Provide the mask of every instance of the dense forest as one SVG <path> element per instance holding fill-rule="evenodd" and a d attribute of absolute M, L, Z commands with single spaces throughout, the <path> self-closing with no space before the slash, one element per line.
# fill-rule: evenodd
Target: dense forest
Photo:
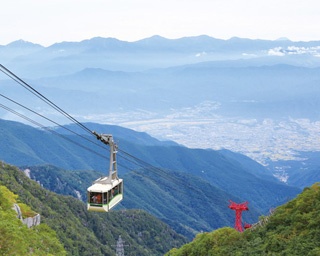
<path fill-rule="evenodd" d="M 85 205 L 87 186 L 106 169 L 105 150 L 87 141 L 79 147 L 78 137 L 70 130 L 66 132 L 57 127 L 43 130 L 15 122 L 0 119 L 0 158 L 11 165 L 0 162 L 0 255 L 115 255 L 117 240 L 123 238 L 126 255 L 294 255 L 320 255 L 319 206 L 319 183 L 304 189 L 303 193 L 291 201 L 304 188 L 319 180 L 318 154 L 309 159 L 308 153 L 296 155 L 298 149 L 310 150 L 309 142 L 319 135 L 312 129 L 319 118 L 318 105 L 319 57 L 315 48 L 320 42 L 292 42 L 288 40 L 264 41 L 234 38 L 230 40 L 217 40 L 206 36 L 169 40 L 157 36 L 138 42 L 130 43 L 108 38 L 96 38 L 75 43 L 65 42 L 47 48 L 24 42 L 9 44 L 0 51 L 3 61 L 42 92 L 75 116 L 99 122 L 107 120 L 119 125 L 125 124 L 136 130 L 143 130 L 197 148 L 188 148 L 173 142 L 161 142 L 147 135 L 119 127 L 85 123 L 89 131 L 106 131 L 116 136 L 120 151 L 119 174 L 125 181 L 126 190 L 124 199 L 115 211 L 105 214 L 88 212 Z M 59 122 L 64 122 L 33 96 L 13 86 L 11 79 L 2 79 L 1 87 L 8 101 L 12 97 L 23 105 L 31 104 Z M 262 216 L 257 224 L 241 234 L 232 228 L 235 213 L 226 207 L 229 199 L 236 201 L 245 200 L 250 201 L 250 209 L 242 218 L 250 223 L 258 221 L 259 215 L 268 213 L 270 207 L 275 209 L 270 216 Z M 20 205 L 24 217 L 41 214 L 41 225 L 29 228 L 20 222 L 12 208 L 13 204 Z M 199 149 L 200 148 L 225 148 L 270 158 L 269 169 L 242 155 L 226 150 Z M 288 183 L 282 183 L 272 175 L 272 170 L 290 169 Z M 287 159 L 287 153 L 300 161 L 273 161 L 277 159 Z M 284 56 L 269 56 L 269 50 L 276 50 Z M 20 170 L 29 169 L 29 177 Z M 199 60 L 197 52 L 206 53 Z M 297 54 L 302 48 L 306 55 Z M 244 51 L 248 58 L 243 58 Z M 59 136 L 52 136 L 56 132 Z"/>
<path fill-rule="evenodd" d="M 0 162 L 0 185 L 11 191 L 5 193 L 1 192 L 1 207 L 0 211 L 1 217 L 1 229 L 0 248 L 8 248 L 14 251 L 16 242 L 21 241 L 21 254 L 20 251 L 0 255 L 28 255 L 25 251 L 34 248 L 56 250 L 51 253 L 54 255 L 63 255 L 64 250 L 67 255 L 95 256 L 104 255 L 114 255 L 116 251 L 116 245 L 120 235 L 124 243 L 124 248 L 128 255 L 162 255 L 174 247 L 179 247 L 187 242 L 186 238 L 178 234 L 163 222 L 142 210 L 128 210 L 114 211 L 107 214 L 88 212 L 84 203 L 73 197 L 60 195 L 45 189 L 36 182 L 28 178 L 24 173 L 14 166 Z M 41 215 L 41 225 L 28 230 L 27 227 L 20 228 L 13 225 L 18 222 L 20 227 L 23 227 L 21 221 L 16 217 L 16 213 L 10 209 L 13 202 L 12 200 L 8 202 L 2 199 L 9 194 L 11 198 L 15 198 L 11 192 L 19 196 L 19 203 L 30 206 L 31 209 Z M 32 255 L 47 255 L 52 252 L 50 250 L 43 254 L 40 252 Z M 36 236 L 26 235 L 35 232 Z M 55 253 L 59 249 L 62 253 Z M 48 239 L 48 245 L 44 244 Z M 45 239 L 40 238 L 45 235 Z"/>
<path fill-rule="evenodd" d="M 60 255 L 62 256 L 67 254 L 63 246 L 58 239 L 55 231 L 45 224 L 41 224 L 30 228 L 17 218 L 17 213 L 12 208 L 13 204 L 18 203 L 23 217 L 27 217 L 34 212 L 26 205 L 18 202 L 19 199 L 17 195 L 13 193 L 4 186 L 0 186 L 0 251 L 0 255 Z"/>
<path fill-rule="evenodd" d="M 250 203 L 250 211 L 245 213 L 244 219 L 250 223 L 257 221 L 260 215 L 265 214 L 272 208 L 282 204 L 300 193 L 301 189 L 289 186 L 279 181 L 263 166 L 249 158 L 227 150 L 191 149 L 168 142 L 159 141 L 146 134 L 115 126 L 90 123 L 84 124 L 94 131 L 107 131 L 112 133 L 119 146 L 118 158 L 119 176 L 125 181 L 125 196 L 120 209 L 142 209 L 165 222 L 177 232 L 187 237 L 191 241 L 196 234 L 202 231 L 209 231 L 226 226 L 232 226 L 234 221 L 234 213 L 228 209 L 228 200 L 237 202 L 246 201 Z M 86 200 L 86 190 L 94 180 L 105 174 L 108 164 L 105 158 L 97 157 L 106 155 L 107 150 L 85 140 L 83 145 L 100 153 L 98 156 L 70 142 L 79 140 L 78 136 L 71 135 L 69 129 L 85 136 L 76 125 L 67 125 L 67 131 L 61 128 L 54 130 L 66 136 L 67 141 L 60 137 L 24 124 L 0 119 L 0 141 L 6 142 L 0 145 L 1 159 L 22 169 L 29 169 L 30 178 L 37 181 L 45 188 L 56 193 L 72 196 L 84 201 Z M 134 152 L 134 157 L 128 157 L 128 152 Z"/>
<path fill-rule="evenodd" d="M 259 223 L 241 233 L 232 228 L 227 227 L 219 229 L 209 233 L 198 234 L 192 242 L 185 245 L 178 249 L 176 247 L 166 254 L 166 256 L 198 256 L 219 255 L 223 256 L 244 255 L 295 255 L 299 256 L 304 255 L 313 256 L 320 255 L 320 220 L 319 216 L 320 208 L 320 183 L 316 183 L 310 187 L 305 188 L 303 192 L 294 199 L 287 203 L 276 208 L 272 215 L 268 216 L 261 216 Z"/>
<path fill-rule="evenodd" d="M 294 199 L 283 205 L 278 207 L 268 216 L 261 216 L 259 221 L 250 228 L 241 233 L 230 227 L 221 228 L 211 232 L 198 233 L 192 242 L 187 243 L 187 239 L 176 233 L 165 224 L 143 211 L 139 210 L 124 210 L 111 212 L 106 215 L 87 212 L 83 203 L 70 196 L 62 196 L 49 191 L 43 188 L 36 182 L 31 180 L 21 171 L 15 167 L 1 162 L 0 169 L 0 210 L 1 224 L 0 251 L 1 255 L 114 255 L 117 239 L 121 235 L 128 255 L 158 255 L 175 256 L 188 255 L 192 256 L 215 255 L 320 255 L 320 220 L 318 216 L 320 209 L 320 183 L 316 183 L 310 187 L 305 188 L 302 193 Z M 32 215 L 36 212 L 41 214 L 41 224 L 29 229 L 17 218 L 16 213 L 12 208 L 13 203 L 18 203 L 22 210 L 25 217 Z"/>
<path fill-rule="evenodd" d="M 62 250 L 58 255 L 114 255 L 118 238 L 122 237 L 128 255 L 207 255 L 299 255 L 303 249 L 311 255 L 319 255 L 319 232 L 311 228 L 319 226 L 314 209 L 319 210 L 319 184 L 306 188 L 300 196 L 284 206 L 278 207 L 271 217 L 260 216 L 260 223 L 268 223 L 240 233 L 229 227 L 228 220 L 234 219 L 234 213 L 227 208 L 227 199 L 238 199 L 234 196 L 228 194 L 208 182 L 210 175 L 206 172 L 206 181 L 188 172 L 173 171 L 168 169 L 153 171 L 142 169 L 122 174 L 126 182 L 126 197 L 118 210 L 105 214 L 90 213 L 85 208 L 86 187 L 101 173 L 91 170 L 65 170 L 51 165 L 25 166 L 16 167 L 0 161 L 0 186 L 2 186 L 2 196 L 8 198 L 11 206 L 17 198 L 25 213 L 36 212 L 41 214 L 41 225 L 28 229 L 24 226 L 22 232 L 36 232 L 39 237 L 44 236 L 51 241 L 37 247 L 37 236 L 33 241 L 27 239 L 21 245 L 22 255 L 33 252 L 42 255 L 40 250 L 46 250 L 46 255 L 51 254 L 56 255 L 55 250 Z M 298 190 L 274 182 L 259 169 L 257 173 L 252 174 L 247 167 L 252 164 L 231 152 L 222 152 L 200 151 L 209 157 L 199 162 L 198 150 L 184 154 L 187 149 L 183 148 L 178 151 L 173 147 L 167 146 L 164 152 L 168 151 L 176 153 L 181 162 L 194 171 L 192 159 L 197 159 L 197 163 L 207 164 L 212 161 L 214 182 L 225 182 L 226 178 L 238 181 L 243 180 L 249 181 L 250 191 L 265 192 L 269 198 L 272 191 L 277 198 L 292 197 Z M 158 157 L 155 161 L 168 163 L 159 152 L 163 149 L 155 146 L 148 148 L 148 152 Z M 7 228 L 11 220 L 4 211 L 10 209 L 1 206 L 1 220 Z M 252 207 L 245 216 L 245 220 L 250 222 L 258 212 Z M 8 250 L 17 250 L 14 244 L 1 241 L 1 248 Z M 7 236 L 21 237 L 15 234 L 15 228 L 4 230 L 8 231 Z M 14 221 L 22 225 L 16 217 L 15 213 L 11 211 Z M 200 230 L 204 230 L 189 244 L 187 244 Z M 24 152 L 28 152 L 29 148 L 25 143 Z M 196 229 L 189 228 L 194 221 Z M 300 208 L 308 212 L 296 212 Z M 269 205 L 267 200 L 259 203 Z M 231 157 L 234 161 L 226 165 Z M 235 176 L 229 175 L 230 169 Z M 28 169 L 28 175 L 22 171 Z M 197 212 L 190 211 L 197 208 Z M 136 208 L 140 210 L 127 210 Z M 312 201 L 315 197 L 318 201 Z"/>
<path fill-rule="evenodd" d="M 238 198 L 224 192 L 206 182 L 187 173 L 178 172 L 162 169 L 158 176 L 146 170 L 139 170 L 126 174 L 122 177 L 125 182 L 125 193 L 124 200 L 118 205 L 116 209 L 143 209 L 166 223 L 178 233 L 186 237 L 191 241 L 198 232 L 205 231 L 209 231 L 226 226 L 232 226 L 234 221 L 234 212 L 228 208 L 228 199 L 239 201 Z M 93 171 L 75 171 L 65 170 L 49 165 L 41 165 L 39 166 L 24 166 L 20 168 L 29 174 L 31 179 L 35 180 L 45 188 L 58 194 L 69 195 L 86 202 L 86 196 L 85 191 L 91 185 L 92 181 L 104 174 Z M 257 220 L 260 215 L 255 209 L 250 207 L 250 211 L 246 212 L 244 216 L 245 220 L 251 223 Z"/>

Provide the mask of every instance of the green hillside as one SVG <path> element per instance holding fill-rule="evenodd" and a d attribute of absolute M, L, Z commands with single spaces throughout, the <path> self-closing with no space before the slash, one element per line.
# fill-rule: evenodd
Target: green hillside
<path fill-rule="evenodd" d="M 19 203 L 18 202 L 18 196 L 13 193 L 4 186 L 0 186 L 0 255 L 60 255 L 62 256 L 67 254 L 57 237 L 56 232 L 51 229 L 48 225 L 42 224 L 29 228 L 17 218 L 17 213 L 12 209 L 13 205 L 18 203 L 24 218 L 26 217 L 30 217 L 28 213 L 33 212 L 27 205 Z"/>
<path fill-rule="evenodd" d="M 246 214 L 245 221 L 252 223 L 256 221 L 260 215 L 296 196 L 301 190 L 279 182 L 261 165 L 247 157 L 224 150 L 220 151 L 187 148 L 172 143 L 159 141 L 146 134 L 115 126 L 86 123 L 91 130 L 112 132 L 119 146 L 118 158 L 119 176 L 124 179 L 125 187 L 125 197 L 120 209 L 143 209 L 170 225 L 176 231 L 192 240 L 196 233 L 203 231 L 209 231 L 226 226 L 233 226 L 234 218 L 234 213 L 228 209 L 228 203 L 230 199 L 237 202 L 248 201 L 250 209 Z M 67 140 L 44 131 L 19 123 L 0 119 L 0 141 L 5 143 L 0 143 L 0 158 L 15 165 L 31 168 L 30 177 L 38 181 L 49 190 L 61 194 L 70 195 L 84 201 L 86 200 L 86 190 L 96 178 L 102 174 L 94 171 L 106 172 L 108 166 L 108 160 L 90 152 L 68 140 L 80 142 L 88 148 L 97 152 L 103 156 L 108 156 L 108 151 L 99 144 L 93 144 L 61 128 L 54 128 L 55 131 L 67 136 Z M 82 134 L 79 127 L 72 125 L 67 125 L 68 129 Z M 137 163 L 134 158 L 130 158 L 130 154 L 142 161 Z M 91 138 L 96 143 L 96 138 Z"/>
<path fill-rule="evenodd" d="M 192 149 L 184 147 L 174 146 L 169 147 L 153 146 L 141 147 L 135 150 L 130 150 L 131 147 L 126 148 L 127 144 L 122 146 L 128 152 L 135 152 L 136 156 L 156 166 L 171 170 L 176 170 L 184 172 L 207 181 L 213 186 L 237 197 L 242 201 L 249 201 L 252 208 L 252 206 L 264 213 L 268 212 L 270 208 L 273 208 L 296 196 L 302 190 L 287 185 L 266 174 L 268 172 L 265 168 L 262 174 L 263 165 L 256 168 L 259 164 L 251 159 L 246 158 L 245 162 L 239 157 L 231 156 L 223 151 L 219 151 L 199 149 Z"/>
<path fill-rule="evenodd" d="M 115 211 L 105 214 L 88 212 L 84 203 L 74 197 L 58 195 L 43 188 L 36 182 L 30 179 L 16 167 L 0 162 L 0 185 L 6 186 L 9 190 L 18 195 L 20 202 L 31 206 L 33 210 L 41 215 L 41 223 L 45 224 L 55 231 L 58 238 L 68 255 L 91 255 L 114 255 L 118 238 L 121 236 L 130 255 L 162 255 L 173 247 L 181 246 L 187 239 L 173 231 L 169 226 L 147 213 L 141 210 L 129 210 Z M 6 223 L 11 222 L 5 218 Z"/>
<path fill-rule="evenodd" d="M 196 234 L 202 231 L 210 231 L 225 226 L 233 226 L 234 222 L 234 212 L 228 208 L 229 200 L 240 201 L 241 199 L 213 186 L 206 181 L 186 173 L 169 170 L 151 170 L 146 169 L 129 172 L 123 176 L 124 182 L 124 199 L 121 203 L 118 209 L 142 209 L 150 213 L 170 225 L 175 231 L 186 236 L 191 240 Z M 92 171 L 71 171 L 60 169 L 54 166 L 43 165 L 41 166 L 31 166 L 21 168 L 33 179 L 37 181 L 44 187 L 59 194 L 70 195 L 86 202 L 86 190 L 96 178 L 103 174 Z M 250 210 L 244 214 L 244 220 L 251 223 L 256 221 L 261 213 L 255 207 L 250 205 Z"/>
<path fill-rule="evenodd" d="M 320 183 L 316 183 L 310 187 L 304 189 L 304 191 L 294 199 L 287 203 L 275 209 L 274 213 L 269 217 L 260 217 L 260 223 L 242 233 L 237 232 L 234 228 L 222 228 L 210 233 L 199 234 L 191 243 L 185 245 L 178 249 L 176 248 L 167 253 L 166 256 L 196 256 L 219 255 L 223 256 L 244 255 L 295 255 L 299 256 L 304 255 L 313 256 L 320 255 L 320 220 L 319 216 L 320 208 Z"/>
<path fill-rule="evenodd" d="M 135 170 L 141 166 L 134 163 L 133 159 L 124 154 L 123 151 L 128 153 L 156 167 L 187 173 L 205 180 L 226 193 L 238 197 L 242 201 L 249 201 L 251 206 L 264 213 L 268 212 L 271 207 L 275 207 L 300 193 L 301 189 L 288 186 L 280 182 L 266 169 L 251 159 L 237 156 L 229 152 L 199 149 L 192 149 L 158 141 L 144 133 L 135 132 L 131 130 L 113 126 L 88 123 L 87 126 L 91 129 L 99 129 L 99 133 L 112 131 L 121 151 L 118 155 L 119 175 L 123 175 L 131 170 Z M 69 140 L 78 142 L 103 156 L 107 155 L 106 150 L 76 136 L 64 132 L 68 140 L 44 131 L 19 123 L 0 119 L 0 145 L 0 159 L 17 166 L 28 165 L 50 164 L 68 170 L 89 170 L 106 171 L 108 164 L 107 160 L 72 143 Z M 67 128 L 77 130 L 75 125 L 71 125 Z"/>

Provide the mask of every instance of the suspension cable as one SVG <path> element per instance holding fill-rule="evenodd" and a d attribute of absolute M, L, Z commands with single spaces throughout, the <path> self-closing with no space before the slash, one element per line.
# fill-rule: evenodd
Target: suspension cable
<path fill-rule="evenodd" d="M 0 103 L 0 107 L 22 118 L 32 123 L 37 126 L 41 127 L 41 128 L 46 130 L 60 137 L 65 139 L 70 142 L 91 152 L 105 159 L 109 159 L 107 157 L 81 144 L 72 140 L 69 138 L 45 126 L 18 112 Z"/>
<path fill-rule="evenodd" d="M 24 81 L 8 69 L 1 64 L 0 65 L 0 71 L 21 85 L 26 89 L 39 98 L 45 102 L 59 112 L 65 116 L 70 120 L 80 126 L 87 131 L 88 131 L 92 136 L 93 132 L 85 126 L 70 115 L 64 111 L 50 100 Z M 1 94 L 0 95 L 1 96 L 22 107 L 28 110 L 57 125 L 83 138 L 84 138 L 92 143 L 97 144 L 78 134 L 65 127 L 38 113 L 9 98 Z M 134 157 L 128 153 L 121 151 L 121 152 L 134 159 L 136 161 L 134 162 L 123 156 L 119 156 L 130 162 L 140 166 L 141 167 L 143 167 L 142 163 L 149 166 L 150 167 L 152 167 L 152 165 L 146 163 L 142 160 L 135 157 Z M 31 120 L 26 119 L 26 117 L 21 117 L 23 118 L 31 122 L 34 122 L 30 119 Z M 37 126 L 43 127 L 45 127 L 44 126 L 40 124 Z M 102 147 L 101 145 L 98 146 Z M 137 163 L 140 162 L 140 164 Z"/>
<path fill-rule="evenodd" d="M 178 178 L 168 178 L 167 172 L 166 172 L 161 168 L 156 167 L 122 150 L 117 150 L 125 155 L 120 155 L 118 156 L 139 167 L 143 170 L 146 170 L 155 174 L 165 179 L 170 181 L 174 181 L 176 184 L 180 184 L 186 187 L 191 188 L 195 190 L 190 184 L 186 184 L 185 182 Z M 109 160 L 109 158 L 79 143 L 74 141 L 67 137 L 53 130 L 48 127 L 43 125 L 36 121 L 10 108 L 0 103 L 0 107 L 20 117 L 41 128 L 68 141 L 106 160 Z M 151 178 L 139 172 L 135 169 L 130 168 L 118 162 L 118 165 L 132 172 L 137 176 L 144 177 L 151 180 Z M 48 118 L 44 117 L 45 116 L 39 115 L 46 119 Z M 19 103 L 17 104 L 25 107 Z M 8 97 L 3 96 L 6 98 Z M 57 124 L 60 126 L 62 125 Z M 81 137 L 84 138 L 86 137 Z"/>
<path fill-rule="evenodd" d="M 69 114 L 63 110 L 38 91 L 31 86 L 8 69 L 1 64 L 0 65 L 0 71 L 22 86 L 37 97 L 43 101 L 77 125 L 92 135 L 94 134 L 90 129 L 78 121 L 73 117 Z M 167 178 L 167 173 L 162 169 L 154 166 L 122 150 L 117 150 L 126 156 L 118 155 L 127 161 L 132 163 L 142 168 L 150 171 L 164 178 Z M 1 104 L 0 103 L 0 107 L 1 107 L 36 125 L 67 140 L 72 143 L 77 145 L 105 159 L 109 159 L 107 157 L 91 149 L 76 142 L 49 128 L 44 126 L 37 122 L 9 108 Z M 98 144 L 79 134 L 78 134 L 64 126 L 63 126 L 48 118 L 44 116 L 1 94 L 0 95 L 3 97 L 12 102 L 53 123 L 67 130 L 72 133 L 77 135 L 84 139 L 85 139 L 96 145 L 105 149 L 105 148 Z M 180 182 L 182 181 L 175 178 L 176 182 Z M 130 168 L 126 167 L 125 168 L 130 170 Z"/>
<path fill-rule="evenodd" d="M 105 159 L 109 160 L 109 158 L 93 150 L 92 149 L 82 145 L 59 133 L 53 130 L 46 126 L 45 126 L 22 114 L 0 103 L 0 107 L 24 119 L 29 122 L 62 138 L 96 155 Z M 108 151 L 108 148 L 103 145 L 96 143 L 81 135 L 56 122 L 48 118 L 17 102 L 7 97 L 2 94 L 0 94 L 0 96 L 8 100 L 29 111 L 53 123 L 62 128 L 67 130 L 72 133 L 86 140 L 103 149 L 107 149 Z M 137 165 L 136 162 L 135 162 L 124 156 L 120 155 L 119 156 L 127 161 Z M 133 171 L 133 169 L 118 163 L 118 165 L 130 171 Z"/>
<path fill-rule="evenodd" d="M 42 94 L 27 83 L 12 72 L 1 64 L 0 65 L 0 71 L 18 83 L 33 94 L 42 100 L 56 110 L 73 122 L 86 131 L 91 134 L 92 134 L 92 131 L 85 126 L 70 115 L 55 104 Z"/>
<path fill-rule="evenodd" d="M 11 99 L 0 93 L 0 96 L 17 105 L 45 119 L 58 126 L 59 127 L 64 129 L 92 143 L 101 148 L 105 149 L 104 145 L 103 147 L 99 142 L 99 144 L 91 140 L 84 136 L 73 131 L 65 126 L 64 126 L 37 112 L 17 102 L 12 99 Z"/>

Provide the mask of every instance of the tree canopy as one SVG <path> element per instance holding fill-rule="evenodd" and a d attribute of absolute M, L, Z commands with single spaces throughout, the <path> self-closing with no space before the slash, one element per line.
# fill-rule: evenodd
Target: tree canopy
<path fill-rule="evenodd" d="M 12 222 L 18 222 L 21 227 L 22 225 L 21 221 L 17 219 L 16 214 L 11 208 L 13 203 L 19 198 L 19 204 L 26 204 L 24 215 L 30 214 L 30 206 L 36 212 L 41 215 L 41 225 L 33 229 L 39 229 L 43 232 L 49 232 L 45 227 L 54 231 L 58 240 L 62 245 L 67 255 L 78 256 L 93 255 L 97 256 L 101 255 L 111 255 L 115 254 L 117 241 L 120 235 L 124 241 L 125 251 L 130 251 L 130 255 L 139 255 L 143 256 L 156 255 L 163 255 L 172 248 L 180 246 L 188 241 L 186 238 L 178 234 L 174 231 L 165 223 L 144 211 L 140 210 L 129 210 L 113 211 L 106 214 L 100 213 L 88 212 L 84 203 L 78 199 L 70 196 L 59 195 L 55 193 L 45 189 L 35 181 L 31 180 L 21 171 L 17 168 L 0 162 L 0 186 L 6 186 L 11 192 L 2 193 L 2 197 L 8 198 L 8 200 L 1 200 L 1 207 L 7 209 L 11 215 L 10 219 L 6 214 L 1 217 L 1 225 L 0 232 L 7 232 L 5 241 L 0 240 L 0 245 L 3 249 L 7 242 L 10 248 L 15 248 L 13 239 L 7 236 L 15 236 L 15 229 L 11 228 Z M 21 246 L 29 241 L 27 240 L 33 236 L 21 234 L 16 236 L 17 241 L 20 237 Z M 8 255 L 28 255 L 28 253 L 14 253 Z M 53 255 L 64 255 L 55 252 Z M 22 226 L 28 233 L 27 227 Z M 48 238 L 53 236 L 50 232 Z M 24 248 L 29 248 L 28 243 Z M 41 255 L 47 255 L 51 252 L 49 252 Z"/>
<path fill-rule="evenodd" d="M 18 203 L 21 208 L 23 216 L 28 216 L 32 211 L 28 206 L 17 202 L 18 196 L 4 186 L 0 186 L 0 252 L 1 255 L 59 255 L 63 256 L 67 254 L 63 246 L 58 239 L 55 231 L 51 229 L 48 225 L 42 224 L 28 228 L 21 220 L 17 218 L 17 213 L 12 208 L 13 204 Z"/>
<path fill-rule="evenodd" d="M 310 187 L 305 188 L 303 192 L 294 199 L 287 203 L 275 209 L 274 213 L 269 217 L 261 216 L 261 218 L 268 218 L 264 225 L 255 225 L 250 229 L 248 229 L 241 233 L 232 228 L 222 228 L 209 233 L 198 234 L 192 242 L 181 247 L 172 249 L 166 256 L 186 256 L 231 255 L 291 255 L 307 255 L 311 256 L 320 255 L 320 220 L 319 216 L 320 208 L 320 183 L 316 183 Z"/>

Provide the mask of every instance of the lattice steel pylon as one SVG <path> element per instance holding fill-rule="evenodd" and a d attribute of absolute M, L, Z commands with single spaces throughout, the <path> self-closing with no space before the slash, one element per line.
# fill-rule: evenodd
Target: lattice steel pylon
<path fill-rule="evenodd" d="M 239 232 L 243 232 L 242 221 L 242 211 L 246 211 L 249 210 L 248 206 L 248 202 L 245 202 L 238 204 L 230 200 L 229 201 L 230 203 L 229 208 L 236 211 L 235 229 L 239 231 Z"/>
<path fill-rule="evenodd" d="M 117 241 L 116 252 L 116 256 L 124 256 L 124 243 L 121 237 L 121 235 L 119 235 L 119 237 Z"/>

